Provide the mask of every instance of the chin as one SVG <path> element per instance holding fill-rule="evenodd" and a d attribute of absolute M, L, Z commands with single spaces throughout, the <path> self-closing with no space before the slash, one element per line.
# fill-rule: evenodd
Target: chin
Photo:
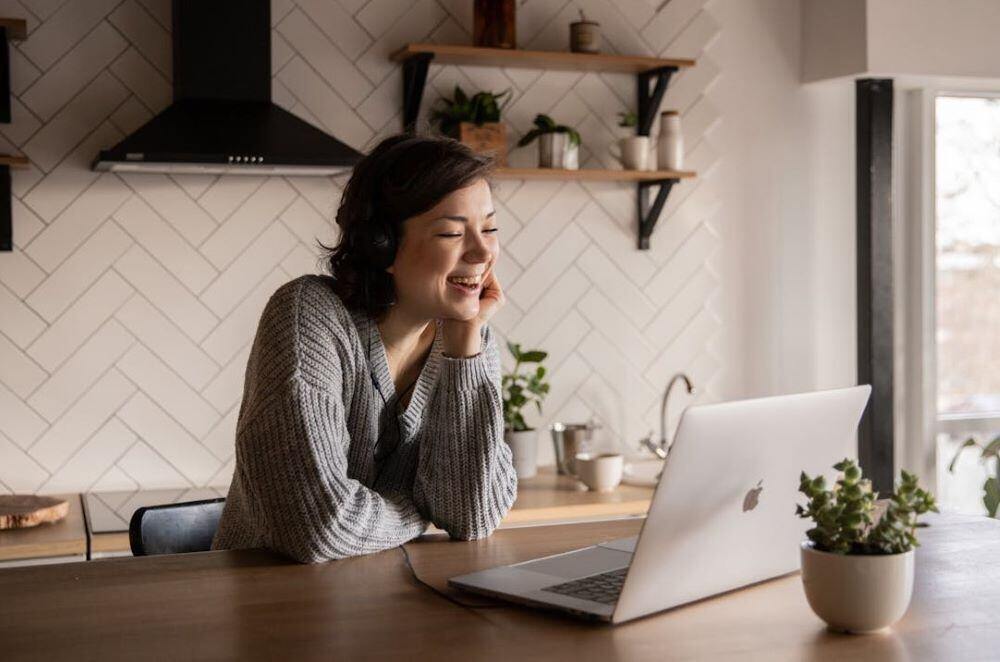
<path fill-rule="evenodd" d="M 444 306 L 445 313 L 441 316 L 450 319 L 454 319 L 462 321 L 472 321 L 479 315 L 479 309 L 478 305 L 472 306 L 452 306 Z"/>

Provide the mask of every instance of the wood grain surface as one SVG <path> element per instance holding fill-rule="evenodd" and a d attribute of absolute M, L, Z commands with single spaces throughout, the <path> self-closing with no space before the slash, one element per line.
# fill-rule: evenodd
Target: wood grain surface
<path fill-rule="evenodd" d="M 30 528 L 43 523 L 57 522 L 65 517 L 68 513 L 68 504 L 66 500 L 61 498 L 37 495 L 15 494 L 0 494 L 0 529 Z"/>
<path fill-rule="evenodd" d="M 4 660 L 211 659 L 363 660 L 367 659 L 638 660 L 994 660 L 1000 647 L 997 606 L 1000 602 L 1000 523 L 984 518 L 940 516 L 921 535 L 914 600 L 906 617 L 886 634 L 863 636 L 830 634 L 808 607 L 796 574 L 614 627 L 583 622 L 557 613 L 526 609 L 456 592 L 448 593 L 465 602 L 490 606 L 481 610 L 456 605 L 413 580 L 399 549 L 318 565 L 297 565 L 261 549 L 108 560 L 0 570 L 0 633 Z M 407 545 L 418 576 L 446 592 L 446 577 L 502 563 L 510 563 L 636 533 L 638 520 L 500 530 L 483 541 L 457 542 L 438 536 Z M 691 572 L 711 572 L 692 558 Z"/>

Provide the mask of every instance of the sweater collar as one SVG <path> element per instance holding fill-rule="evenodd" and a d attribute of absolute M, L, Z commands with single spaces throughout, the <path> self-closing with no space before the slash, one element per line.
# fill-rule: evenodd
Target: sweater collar
<path fill-rule="evenodd" d="M 387 353 L 377 323 L 364 310 L 351 311 L 367 358 L 370 372 L 386 404 L 394 407 L 396 415 L 406 424 L 408 431 L 415 430 L 419 425 L 425 405 L 429 399 L 438 376 L 442 353 L 442 326 L 440 320 L 435 320 L 435 334 L 431 349 L 418 376 L 408 403 L 405 409 L 401 411 L 388 364 Z"/>

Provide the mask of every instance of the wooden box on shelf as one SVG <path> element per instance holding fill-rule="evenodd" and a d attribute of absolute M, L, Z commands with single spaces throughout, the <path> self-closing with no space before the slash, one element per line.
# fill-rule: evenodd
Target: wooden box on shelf
<path fill-rule="evenodd" d="M 493 155 L 496 159 L 499 166 L 506 165 L 507 146 L 506 127 L 502 122 L 488 122 L 480 125 L 470 122 L 461 122 L 459 128 L 459 141 L 471 148 L 476 153 Z"/>

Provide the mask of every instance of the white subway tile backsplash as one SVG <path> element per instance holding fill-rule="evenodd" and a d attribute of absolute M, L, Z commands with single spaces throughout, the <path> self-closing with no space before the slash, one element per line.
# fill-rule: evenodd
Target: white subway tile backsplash
<path fill-rule="evenodd" d="M 40 285 L 33 292 L 26 301 L 50 323 L 76 300 L 133 242 L 114 222 L 108 221 L 93 234 Z"/>
<path fill-rule="evenodd" d="M 56 421 L 132 344 L 133 338 L 117 321 L 110 320 L 98 330 L 32 394 L 28 401 L 33 408 L 51 422 Z"/>
<path fill-rule="evenodd" d="M 8 387 L 20 398 L 25 398 L 43 382 L 47 374 L 23 352 L 2 334 L 0 335 L 0 381 Z"/>
<path fill-rule="evenodd" d="M 60 418 L 43 435 L 29 450 L 33 458 L 49 471 L 54 472 L 121 407 L 131 393 L 135 392 L 135 386 L 116 370 L 112 368 L 99 380 Z"/>
<path fill-rule="evenodd" d="M 52 373 L 83 344 L 128 298 L 134 289 L 113 271 L 108 270 L 94 284 L 69 306 L 65 312 L 38 337 L 28 348 L 27 353 L 46 370 Z"/>
<path fill-rule="evenodd" d="M 158 263 L 140 246 L 134 246 L 115 263 L 115 270 L 127 280 L 155 306 L 169 316 L 171 320 L 194 340 L 199 341 L 218 323 L 217 318 L 207 308 L 168 271 Z"/>
<path fill-rule="evenodd" d="M 129 45 L 112 27 L 102 22 L 62 59 L 44 74 L 20 97 L 21 101 L 39 117 L 46 121 L 50 119 L 96 76 L 102 73 L 105 67 Z"/>
<path fill-rule="evenodd" d="M 135 295 L 117 311 L 116 318 L 149 349 L 184 378 L 186 382 L 196 389 L 202 388 L 217 372 L 219 368 L 210 357 L 206 354 L 185 334 L 159 311 L 139 295 Z"/>
<path fill-rule="evenodd" d="M 295 237 L 281 224 L 273 224 L 266 229 L 205 291 L 201 297 L 205 304 L 220 317 L 228 315 L 249 292 L 255 287 L 257 283 L 285 257 L 295 244 Z"/>

